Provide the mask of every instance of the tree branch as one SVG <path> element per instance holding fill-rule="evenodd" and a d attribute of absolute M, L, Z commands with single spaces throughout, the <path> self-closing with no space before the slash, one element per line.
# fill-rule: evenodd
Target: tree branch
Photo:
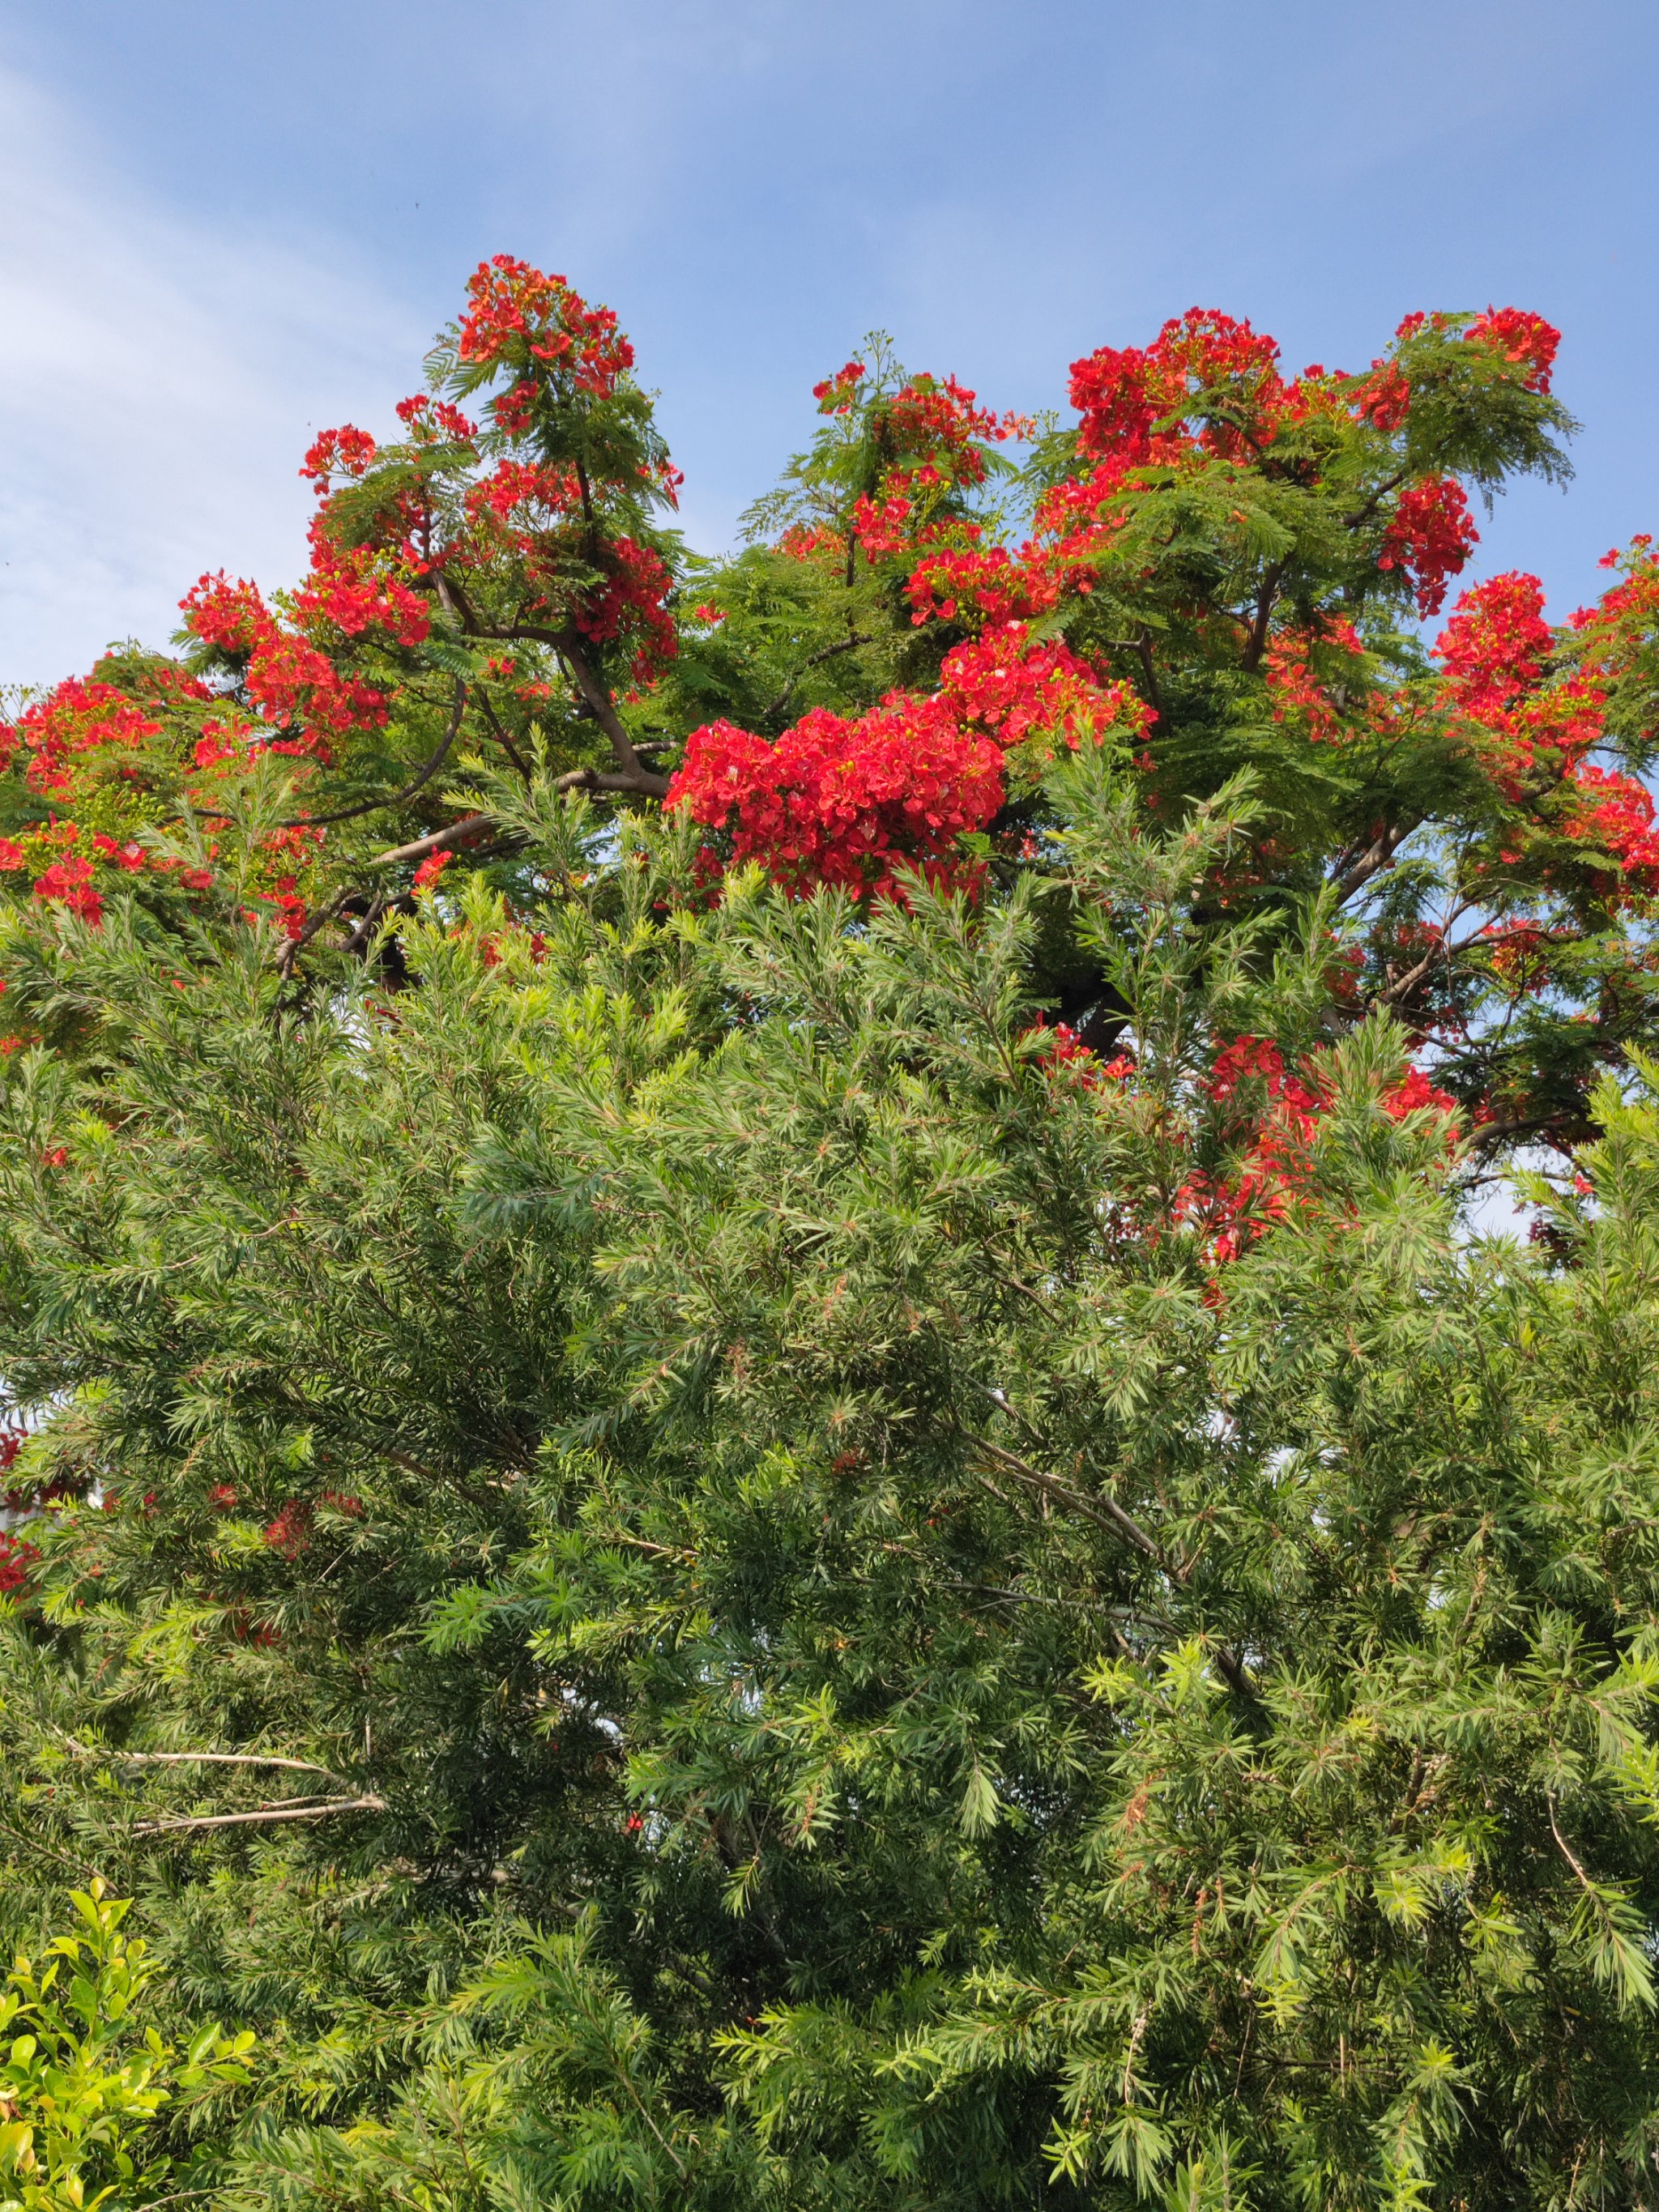
<path fill-rule="evenodd" d="M 104 1757 L 115 1763 L 169 1765 L 200 1764 L 246 1765 L 315 1773 L 337 1783 L 339 1779 L 331 1771 L 315 1763 L 275 1754 L 195 1751 L 167 1753 L 111 1750 L 83 1745 L 70 1739 L 70 1748 L 78 1755 L 93 1758 Z"/>
<path fill-rule="evenodd" d="M 977 1448 L 988 1453 L 1002 1468 L 1020 1477 L 1048 1495 L 1126 1540 L 1167 1571 L 1174 1572 L 1159 1548 L 1128 1513 L 1109 1497 L 1101 1500 L 1103 1511 L 1059 1479 L 1047 1474 L 987 1438 L 976 1437 L 972 1440 Z"/>
<path fill-rule="evenodd" d="M 285 828 L 318 826 L 338 823 L 378 811 L 395 807 L 416 793 L 434 775 L 447 757 L 461 726 L 467 699 L 467 687 L 460 678 L 456 679 L 454 706 L 440 744 L 411 782 L 397 793 L 325 814 L 292 818 L 281 825 Z"/>
<path fill-rule="evenodd" d="M 1065 1506 L 1110 1531 L 1153 1562 L 1172 1579 L 1184 1584 L 1188 1575 L 1175 1565 L 1137 1522 L 1109 1496 L 1102 1496 L 1098 1506 L 1063 1482 L 981 1436 L 970 1440 L 1005 1470 Z M 1241 1697 L 1255 1697 L 1254 1688 L 1243 1665 L 1224 1644 L 1207 1637 L 1204 1639 L 1228 1686 Z"/>
<path fill-rule="evenodd" d="M 1338 904 L 1343 904 L 1376 874 L 1392 865 L 1399 849 L 1417 825 L 1413 823 L 1385 829 L 1354 864 L 1337 880 Z"/>
<path fill-rule="evenodd" d="M 347 890 L 308 919 L 297 936 L 285 945 L 277 962 L 278 971 L 286 979 L 291 977 L 295 962 L 299 955 L 328 923 L 338 917 L 343 908 L 354 894 Z"/>
<path fill-rule="evenodd" d="M 1271 566 L 1264 574 L 1242 665 L 1246 671 L 1254 672 L 1259 665 L 1265 651 L 1272 615 L 1279 586 L 1289 567 L 1289 556 Z"/>
<path fill-rule="evenodd" d="M 659 799 L 665 797 L 669 781 L 646 769 L 618 714 L 606 686 L 599 680 L 574 632 L 517 623 L 499 635 L 509 639 L 521 637 L 552 645 L 563 659 L 591 714 L 606 734 L 621 771 L 638 781 L 625 787 Z"/>
<path fill-rule="evenodd" d="M 371 868 L 416 860 L 434 853 L 448 850 L 495 823 L 496 817 L 489 813 L 477 813 L 462 818 L 428 836 L 372 856 L 364 865 Z"/>
<path fill-rule="evenodd" d="M 251 1811 L 211 1816 L 166 1818 L 137 1823 L 131 1832 L 137 1837 L 207 1831 L 240 1825 L 259 1825 L 303 1820 L 340 1813 L 386 1810 L 386 1800 L 374 1794 L 366 1794 L 356 1798 L 331 1800 L 309 1806 L 260 1808 Z"/>
<path fill-rule="evenodd" d="M 558 778 L 553 787 L 556 791 L 626 792 L 659 798 L 667 787 L 667 781 L 644 769 L 636 774 L 625 771 L 602 773 L 585 766 L 568 772 Z"/>
<path fill-rule="evenodd" d="M 801 678 L 808 670 L 841 654 L 873 641 L 870 635 L 853 632 L 846 638 L 815 651 L 804 660 L 770 702 L 762 709 L 761 720 L 765 721 L 781 714 Z"/>

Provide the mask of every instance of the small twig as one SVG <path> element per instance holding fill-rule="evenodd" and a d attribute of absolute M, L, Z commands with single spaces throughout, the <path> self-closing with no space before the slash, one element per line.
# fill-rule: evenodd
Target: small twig
<path fill-rule="evenodd" d="M 766 721 L 781 714 L 801 678 L 808 670 L 841 654 L 874 641 L 868 635 L 853 632 L 845 639 L 837 641 L 812 653 L 799 665 L 773 699 L 762 710 L 760 719 Z"/>
<path fill-rule="evenodd" d="M 1557 1818 L 1557 1810 L 1553 1793 L 1545 1791 L 1550 1827 L 1555 1842 L 1564 1858 L 1584 1889 L 1593 1899 L 1596 1899 L 1595 1887 L 1581 1863 L 1564 1838 Z"/>
<path fill-rule="evenodd" d="M 971 1440 L 978 1449 L 988 1454 L 999 1465 L 1052 1499 L 1108 1529 L 1132 1545 L 1175 1581 L 1184 1584 L 1188 1573 L 1175 1565 L 1137 1522 L 1109 1495 L 1102 1495 L 1098 1505 L 1054 1476 L 1047 1474 L 988 1439 L 976 1437 Z M 1248 1674 L 1236 1656 L 1222 1644 L 1206 1638 L 1206 1642 L 1230 1687 L 1243 1697 L 1255 1694 Z"/>
<path fill-rule="evenodd" d="M 283 828 L 301 828 L 335 823 L 398 805 L 415 795 L 435 775 L 447 757 L 461 726 L 467 699 L 467 685 L 457 678 L 455 703 L 438 748 L 409 784 L 394 793 L 370 799 L 330 813 L 295 817 L 283 823 Z"/>
<path fill-rule="evenodd" d="M 1167 1571 L 1174 1572 L 1158 1547 L 1123 1508 L 1109 1497 L 1102 1497 L 1099 1507 L 1054 1476 L 1047 1474 L 987 1438 L 974 1437 L 975 1446 L 989 1454 L 1004 1469 L 1018 1475 L 1053 1498 L 1124 1539 Z"/>

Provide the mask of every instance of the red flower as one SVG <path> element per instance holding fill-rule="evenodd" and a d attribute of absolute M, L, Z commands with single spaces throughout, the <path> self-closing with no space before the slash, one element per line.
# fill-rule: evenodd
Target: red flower
<path fill-rule="evenodd" d="M 1646 895 L 1659 890 L 1659 838 L 1653 799 L 1643 784 L 1629 775 L 1582 762 L 1572 769 L 1567 788 L 1588 801 L 1565 823 L 1565 834 L 1576 841 L 1587 843 L 1612 856 L 1629 888 Z"/>
<path fill-rule="evenodd" d="M 945 880 L 962 878 L 954 848 L 963 832 L 983 829 L 1003 803 L 1000 754 L 989 739 L 964 733 L 943 699 L 917 701 L 896 693 L 853 723 L 823 709 L 812 709 L 774 745 L 722 721 L 692 732 L 666 802 L 686 806 L 695 819 L 730 832 L 734 860 L 758 860 L 777 882 L 803 894 L 821 882 L 881 896 L 894 892 L 896 864 L 907 860 Z"/>
<path fill-rule="evenodd" d="M 313 481 L 317 497 L 327 497 L 331 476 L 338 473 L 352 479 L 361 478 L 367 471 L 377 451 L 375 440 L 368 434 L 349 424 L 321 433 L 307 451 L 299 474 Z"/>
<path fill-rule="evenodd" d="M 855 395 L 857 385 L 866 374 L 866 363 L 855 358 L 848 362 L 841 370 L 812 387 L 812 395 L 819 404 L 819 412 L 830 415 L 850 412 Z"/>
<path fill-rule="evenodd" d="M 616 315 L 607 308 L 589 308 L 561 276 L 545 274 L 510 256 L 500 255 L 477 267 L 466 286 L 470 305 L 461 324 L 459 352 L 463 362 L 489 362 L 530 371 L 533 379 L 553 374 L 580 392 L 600 397 L 609 395 L 634 362 L 633 346 L 617 330 Z"/>
<path fill-rule="evenodd" d="M 1400 568 L 1413 583 L 1419 615 L 1437 614 L 1444 602 L 1447 578 L 1461 571 L 1479 539 L 1462 486 L 1454 478 L 1430 477 L 1406 486 L 1399 494 L 1395 514 L 1385 532 L 1377 566 L 1385 570 Z"/>
<path fill-rule="evenodd" d="M 26 1540 L 10 1532 L 0 1530 L 0 1595 L 15 1596 L 27 1589 L 40 1556 L 38 1548 Z"/>
<path fill-rule="evenodd" d="M 291 1499 L 285 1502 L 278 1513 L 262 1532 L 264 1544 L 291 1559 L 295 1559 L 309 1547 L 312 1515 L 310 1504 Z"/>
<path fill-rule="evenodd" d="M 34 895 L 43 902 L 60 903 L 96 927 L 101 920 L 101 896 L 89 884 L 94 872 L 92 863 L 81 858 L 70 858 L 50 866 L 33 883 Z"/>
<path fill-rule="evenodd" d="M 1489 308 L 1472 323 L 1466 334 L 1467 342 L 1488 345 L 1502 351 L 1510 361 L 1527 368 L 1526 389 L 1543 395 L 1550 392 L 1553 366 L 1560 340 L 1560 332 L 1538 314 L 1510 307 Z"/>

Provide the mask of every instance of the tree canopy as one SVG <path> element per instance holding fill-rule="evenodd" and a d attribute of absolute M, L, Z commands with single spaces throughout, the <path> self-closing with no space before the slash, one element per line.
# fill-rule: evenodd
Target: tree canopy
<path fill-rule="evenodd" d="M 1478 541 L 1470 501 L 1566 468 L 1551 326 L 1517 309 L 1410 316 L 1367 369 L 1285 376 L 1273 341 L 1213 310 L 1072 364 L 1069 419 L 993 412 L 954 379 L 906 372 L 880 337 L 817 388 L 817 430 L 725 559 L 694 554 L 672 526 L 678 479 L 614 315 L 505 257 L 480 268 L 389 442 L 349 425 L 316 441 L 310 568 L 290 591 L 204 574 L 170 659 L 130 646 L 16 708 L 0 740 L 0 1345 L 12 1505 L 0 1544 L 0 1826 L 9 1925 L 27 1938 L 94 1874 L 136 1899 L 169 2037 L 257 2036 L 247 2085 L 155 2112 L 156 2149 L 229 2207 L 865 2212 L 865 2207 L 1617 2207 L 1659 2202 L 1654 1939 L 1659 1899 L 1659 1004 L 1655 989 L 1657 561 L 1638 539 L 1596 604 L 1552 627 L 1534 577 L 1492 577 L 1446 604 Z M 1534 1237 L 1481 1235 L 1479 1198 L 1519 1175 Z"/>

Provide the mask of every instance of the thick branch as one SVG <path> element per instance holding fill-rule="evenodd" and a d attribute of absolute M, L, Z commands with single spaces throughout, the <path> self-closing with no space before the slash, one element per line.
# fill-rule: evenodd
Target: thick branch
<path fill-rule="evenodd" d="M 1399 849 L 1416 825 L 1412 823 L 1385 829 L 1361 856 L 1337 881 L 1338 904 L 1344 903 L 1371 880 L 1374 876 L 1392 865 Z"/>
<path fill-rule="evenodd" d="M 659 796 L 666 788 L 666 781 L 649 771 L 601 773 L 586 766 L 568 772 L 558 778 L 552 787 L 558 792 L 577 791 L 634 793 L 647 796 Z"/>
<path fill-rule="evenodd" d="M 1243 664 L 1245 670 L 1254 672 L 1259 665 L 1266 649 L 1272 615 L 1280 585 L 1289 566 L 1288 556 L 1272 565 L 1263 577 Z"/>
<path fill-rule="evenodd" d="M 468 816 L 428 836 L 373 856 L 363 865 L 374 868 L 421 859 L 434 853 L 450 849 L 495 823 L 495 817 L 488 812 Z"/>
<path fill-rule="evenodd" d="M 626 787 L 659 799 L 666 795 L 669 781 L 646 769 L 615 707 L 610 693 L 592 666 L 579 638 L 570 629 L 556 630 L 517 623 L 503 635 L 522 637 L 552 645 L 564 661 L 591 714 L 607 736 L 621 771 L 638 781 Z"/>

